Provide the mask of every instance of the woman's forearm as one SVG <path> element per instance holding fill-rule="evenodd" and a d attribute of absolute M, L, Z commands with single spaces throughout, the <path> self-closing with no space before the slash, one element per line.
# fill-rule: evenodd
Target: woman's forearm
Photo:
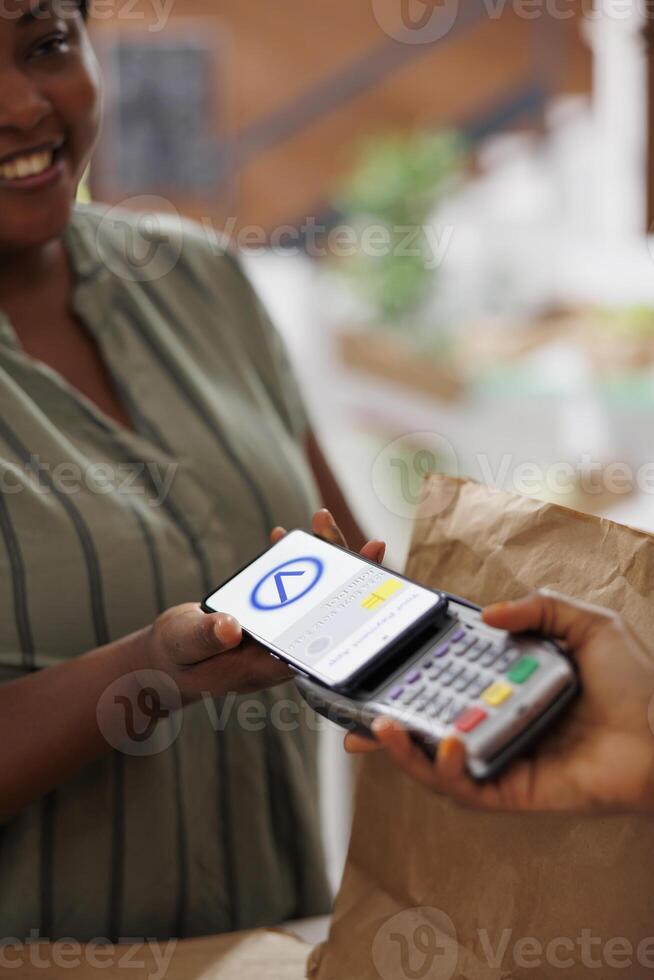
<path fill-rule="evenodd" d="M 117 682 L 116 691 L 132 697 L 137 684 L 133 672 L 144 666 L 143 655 L 146 631 L 142 631 L 56 666 L 50 667 L 14 681 L 0 685 L 0 822 L 5 822 L 22 809 L 62 783 L 86 765 L 111 751 L 111 726 L 120 722 L 120 712 L 104 714 L 101 730 L 98 720 L 98 703 L 109 686 Z"/>

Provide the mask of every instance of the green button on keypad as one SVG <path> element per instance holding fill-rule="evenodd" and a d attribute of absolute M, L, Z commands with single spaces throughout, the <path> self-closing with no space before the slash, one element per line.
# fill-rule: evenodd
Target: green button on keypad
<path fill-rule="evenodd" d="M 507 676 L 510 681 L 516 684 L 522 684 L 539 668 L 539 663 L 537 659 L 531 656 L 524 656 L 512 667 Z"/>

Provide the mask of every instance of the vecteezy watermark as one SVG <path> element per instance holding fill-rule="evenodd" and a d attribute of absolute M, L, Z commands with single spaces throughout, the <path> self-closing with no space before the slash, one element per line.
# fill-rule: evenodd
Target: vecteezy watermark
<path fill-rule="evenodd" d="M 87 967 L 93 970 L 128 970 L 139 971 L 138 976 L 147 980 L 164 980 L 170 967 L 177 944 L 177 939 L 161 942 L 154 938 L 120 938 L 117 944 L 111 944 L 107 938 L 98 937 L 84 944 L 72 938 L 60 939 L 52 943 L 41 936 L 38 930 L 32 929 L 26 941 L 11 937 L 0 940 L 0 971 L 32 969 L 46 971 L 51 975 L 58 975 L 58 971 L 77 970 L 81 967 Z"/>
<path fill-rule="evenodd" d="M 253 733 L 261 732 L 269 728 L 284 733 L 296 732 L 303 727 L 315 732 L 323 731 L 329 719 L 316 714 L 306 702 L 291 698 L 275 698 L 270 702 L 266 702 L 256 697 L 243 697 L 231 691 L 219 704 L 206 692 L 202 696 L 208 718 L 215 732 L 224 731 L 230 723 L 235 724 L 243 731 Z M 334 708 L 334 721 L 338 713 Z"/>
<path fill-rule="evenodd" d="M 580 453 L 577 458 L 543 463 L 523 459 L 507 453 L 497 458 L 481 452 L 467 457 L 466 475 L 489 487 L 540 498 L 575 499 L 581 494 L 590 497 L 622 497 L 635 492 L 654 496 L 654 459 L 635 466 L 623 461 L 600 462 L 587 453 Z M 432 474 L 458 476 L 462 471 L 456 451 L 450 442 L 438 432 L 410 432 L 395 439 L 379 452 L 371 467 L 371 484 L 378 499 L 395 516 L 414 518 L 418 512 L 425 517 L 433 517 L 445 510 L 456 492 L 456 483 L 432 483 L 424 479 Z"/>
<path fill-rule="evenodd" d="M 183 722 L 182 701 L 180 690 L 171 677 L 163 671 L 151 670 L 138 670 L 119 678 L 106 688 L 98 702 L 96 714 L 99 729 L 108 744 L 125 755 L 144 757 L 158 754 L 169 748 L 180 734 Z"/>
<path fill-rule="evenodd" d="M 149 0 L 144 4 L 136 0 L 90 0 L 88 18 L 94 20 L 102 22 L 107 21 L 122 23 L 137 23 L 145 27 L 149 33 L 160 33 L 166 28 L 169 22 L 176 0 Z"/>
<path fill-rule="evenodd" d="M 139 283 L 158 281 L 174 270 L 181 256 L 184 244 L 184 226 L 179 213 L 171 202 L 164 198 L 151 195 L 142 195 L 125 199 L 104 213 L 98 225 L 96 236 L 96 244 L 99 256 L 106 268 L 119 278 Z"/>
<path fill-rule="evenodd" d="M 589 21 L 610 20 L 620 22 L 630 21 L 641 23 L 651 18 L 652 14 L 648 0 L 610 0 L 600 3 L 588 0 L 531 0 L 467 0 L 465 5 L 466 15 L 470 16 L 470 3 L 475 2 L 479 19 L 498 20 L 507 13 L 525 21 L 530 22 L 546 18 L 556 21 L 569 21 L 576 17 Z M 416 45 L 432 44 L 446 37 L 457 25 L 460 13 L 459 0 L 371 0 L 373 12 L 377 22 L 387 36 L 402 43 Z"/>
<path fill-rule="evenodd" d="M 514 968 L 522 970 L 551 968 L 563 971 L 582 966 L 590 970 L 626 970 L 635 966 L 654 971 L 654 935 L 644 937 L 636 943 L 625 937 L 618 936 L 606 938 L 594 933 L 591 928 L 582 928 L 577 936 L 556 936 L 548 939 L 517 935 L 515 930 L 507 927 L 498 932 L 479 927 L 471 936 L 466 931 L 466 946 L 474 949 L 476 959 L 489 967 L 494 975 L 512 975 Z M 437 908 L 419 907 L 405 910 L 392 916 L 383 923 L 374 936 L 371 953 L 374 966 L 381 980 L 452 980 L 458 967 L 459 949 L 455 924 L 447 914 Z"/>
<path fill-rule="evenodd" d="M 476 472 L 472 473 L 487 485 L 502 489 L 512 490 L 523 495 L 536 496 L 550 494 L 560 497 L 582 493 L 591 497 L 606 496 L 622 497 L 636 491 L 654 495 L 654 461 L 645 461 L 637 467 L 623 461 L 604 462 L 594 459 L 589 453 L 582 453 L 574 460 L 563 460 L 542 464 L 532 461 L 517 460 L 510 454 L 505 454 L 498 460 L 492 461 L 485 453 L 475 456 Z"/>
<path fill-rule="evenodd" d="M 583 928 L 577 937 L 558 936 L 545 941 L 535 936 L 522 936 L 516 939 L 514 930 L 507 927 L 497 936 L 492 937 L 487 929 L 478 929 L 478 945 L 488 965 L 497 970 L 515 966 L 520 969 L 542 969 L 547 966 L 564 971 L 580 965 L 592 970 L 611 969 L 628 969 L 636 965 L 654 971 L 654 935 L 642 938 L 637 944 L 622 936 L 606 938 L 595 934 L 591 928 Z"/>
<path fill-rule="evenodd" d="M 167 750 L 181 733 L 183 725 L 183 699 L 180 689 L 171 676 L 160 670 L 138 670 L 122 676 L 108 686 L 99 699 L 96 712 L 98 727 L 108 745 L 124 754 L 138 757 L 151 756 Z M 231 691 L 219 697 L 206 690 L 196 699 L 203 707 L 212 730 L 218 733 L 234 726 L 245 732 L 255 734 L 271 729 L 284 734 L 305 730 L 318 733 L 323 731 L 332 723 L 340 726 L 341 715 L 338 706 L 327 707 L 320 715 L 300 696 L 274 696 L 244 695 Z"/>
<path fill-rule="evenodd" d="M 385 33 L 393 39 L 408 44 L 431 44 L 445 37 L 455 25 L 459 14 L 459 0 L 398 0 L 372 0 L 372 6 L 376 21 Z"/>
<path fill-rule="evenodd" d="M 359 219 L 329 227 L 310 214 L 297 224 L 283 224 L 267 229 L 260 225 L 240 225 L 236 216 L 229 217 L 219 228 L 210 216 L 201 217 L 198 224 L 184 223 L 171 201 L 155 196 L 138 196 L 125 199 L 107 211 L 99 223 L 96 235 L 97 253 L 107 269 L 117 277 L 136 282 L 153 282 L 163 278 L 175 269 L 182 255 L 185 234 L 197 235 L 217 258 L 230 250 L 252 257 L 270 254 L 286 257 L 305 256 L 314 259 L 346 260 L 361 257 L 372 260 L 389 258 L 417 260 L 427 272 L 437 270 L 445 260 L 453 241 L 455 230 L 452 224 L 395 224 Z"/>
<path fill-rule="evenodd" d="M 159 33 L 167 27 L 176 0 L 147 0 L 146 4 L 138 0 L 90 0 L 87 10 L 87 19 L 103 22 L 136 23 L 146 28 L 149 33 Z M 49 21 L 55 18 L 65 19 L 77 16 L 80 9 L 80 0 L 17 0 L 0 0 L 0 20 L 18 20 L 28 6 L 35 20 Z"/>
<path fill-rule="evenodd" d="M 455 485 L 450 483 L 448 491 L 441 487 L 438 495 L 434 494 L 431 485 L 424 479 L 434 473 L 445 473 L 452 476 L 458 475 L 458 459 L 452 444 L 442 435 L 432 432 L 413 432 L 397 438 L 383 448 L 374 461 L 371 472 L 371 481 L 375 494 L 388 511 L 399 517 L 414 519 L 418 510 L 422 517 L 432 517 L 441 512 L 454 497 Z"/>
<path fill-rule="evenodd" d="M 389 257 L 418 259 L 426 270 L 432 271 L 440 267 L 446 257 L 454 236 L 454 226 L 449 224 L 393 224 L 376 221 L 359 220 L 351 222 L 342 221 L 331 228 L 319 222 L 315 216 L 308 215 L 297 225 L 283 224 L 268 230 L 258 225 L 239 226 L 236 217 L 230 217 L 221 228 L 217 230 L 211 218 L 200 219 L 209 243 L 216 254 L 224 251 L 227 241 L 239 252 L 251 255 L 273 254 L 287 256 L 305 255 L 315 259 L 349 259 L 359 256 L 371 259 L 379 259 Z"/>
<path fill-rule="evenodd" d="M 375 935 L 372 947 L 372 961 L 381 980 L 451 980 L 457 968 L 458 960 L 458 944 L 455 926 L 450 917 L 439 909 L 428 907 L 419 907 L 402 911 L 386 920 Z"/>
<path fill-rule="evenodd" d="M 162 466 L 152 461 L 119 463 L 95 462 L 84 466 L 70 461 L 62 461 L 56 464 L 49 463 L 36 454 L 32 454 L 27 462 L 21 465 L 4 462 L 0 466 L 0 492 L 9 495 L 19 494 L 27 490 L 44 495 L 54 492 L 68 496 L 73 496 L 84 492 L 96 495 L 116 494 L 142 498 L 152 507 L 161 506 L 169 496 L 179 465 L 173 462 Z"/>

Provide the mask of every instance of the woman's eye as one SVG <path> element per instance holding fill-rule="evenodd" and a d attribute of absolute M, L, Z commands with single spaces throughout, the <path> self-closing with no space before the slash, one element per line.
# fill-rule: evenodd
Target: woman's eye
<path fill-rule="evenodd" d="M 36 55 L 43 55 L 47 56 L 51 54 L 63 53 L 69 50 L 69 40 L 68 36 L 62 33 L 57 33 L 46 38 L 35 46 L 34 50 Z"/>

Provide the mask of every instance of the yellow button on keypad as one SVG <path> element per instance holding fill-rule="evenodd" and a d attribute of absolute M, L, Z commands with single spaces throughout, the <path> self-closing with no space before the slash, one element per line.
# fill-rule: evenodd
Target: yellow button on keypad
<path fill-rule="evenodd" d="M 501 681 L 492 684 L 482 695 L 482 699 L 490 706 L 496 707 L 502 704 L 512 696 L 513 692 L 513 688 L 509 685 Z"/>

